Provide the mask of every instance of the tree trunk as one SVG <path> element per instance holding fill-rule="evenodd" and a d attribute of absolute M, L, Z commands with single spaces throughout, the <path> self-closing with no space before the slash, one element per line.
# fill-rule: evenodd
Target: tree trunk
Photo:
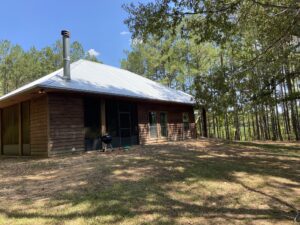
<path fill-rule="evenodd" d="M 296 114 L 294 106 L 295 103 L 292 98 L 290 101 L 291 116 L 292 120 L 292 125 L 295 136 L 295 138 L 297 141 L 300 140 L 300 138 L 299 134 L 297 121 Z M 289 75 L 288 74 L 286 81 L 287 79 L 287 85 L 290 98 L 291 97 L 293 93 L 291 79 Z"/>
<path fill-rule="evenodd" d="M 202 111 L 202 124 L 203 136 L 207 138 L 208 137 L 207 122 L 207 115 L 206 110 L 203 106 Z"/>
<path fill-rule="evenodd" d="M 198 122 L 199 132 L 199 136 L 202 137 L 203 136 L 202 129 L 202 120 L 201 115 L 199 115 Z"/>
<path fill-rule="evenodd" d="M 272 139 L 273 141 L 277 140 L 277 134 L 276 123 L 274 111 L 271 107 L 271 117 L 272 131 Z"/>
<path fill-rule="evenodd" d="M 263 105 L 262 106 L 262 115 L 263 123 L 264 131 L 264 135 L 266 140 L 270 140 L 271 138 L 269 127 L 269 123 L 268 120 L 269 122 L 268 111 L 268 107 Z"/>
<path fill-rule="evenodd" d="M 214 133 L 213 137 L 216 138 L 217 134 L 216 136 L 216 128 L 215 119 L 215 115 L 213 112 L 213 116 L 212 120 L 213 118 L 212 124 L 213 122 L 213 135 Z"/>
<path fill-rule="evenodd" d="M 217 133 L 219 140 L 221 137 L 220 132 L 220 128 L 219 117 L 216 118 L 217 128 Z"/>
<path fill-rule="evenodd" d="M 256 126 L 255 121 L 253 114 L 252 115 L 252 120 L 253 134 L 253 139 L 252 137 L 253 140 L 257 139 L 257 132 L 256 128 L 255 124 Z"/>
<path fill-rule="evenodd" d="M 248 135 L 249 139 L 248 140 L 252 139 L 253 141 L 253 137 L 251 131 L 251 126 L 250 117 L 248 113 Z"/>
<path fill-rule="evenodd" d="M 228 120 L 228 116 L 226 111 L 225 114 L 225 127 L 226 139 L 229 140 L 230 140 L 229 125 Z"/>
<path fill-rule="evenodd" d="M 235 140 L 240 140 L 240 129 L 239 118 L 238 113 L 235 113 L 235 125 L 236 129 L 235 134 Z"/>
<path fill-rule="evenodd" d="M 246 141 L 246 131 L 245 118 L 245 114 L 242 116 L 243 120 L 243 127 L 244 137 L 244 141 Z"/>
<path fill-rule="evenodd" d="M 286 95 L 285 84 L 281 84 L 282 103 L 283 107 L 282 106 L 283 110 L 284 120 L 286 129 L 286 133 L 289 141 L 290 139 L 291 141 L 290 134 L 290 123 L 289 112 L 287 102 L 285 98 L 286 98 Z"/>
<path fill-rule="evenodd" d="M 258 140 L 262 139 L 260 137 L 260 129 L 258 117 L 257 107 L 255 104 L 255 115 L 256 127 L 255 132 L 256 130 L 256 139 Z"/>
<path fill-rule="evenodd" d="M 275 109 L 277 121 L 275 122 L 277 122 L 277 126 L 278 134 L 280 140 L 283 141 L 282 133 L 281 132 L 280 119 L 278 109 L 278 101 L 276 89 L 275 89 L 274 93 L 275 99 Z"/>
<path fill-rule="evenodd" d="M 211 136 L 211 130 L 210 117 L 209 116 L 211 115 L 207 114 L 206 117 L 207 115 L 207 124 L 208 130 L 207 128 L 208 132 L 207 135 L 209 139 Z"/>

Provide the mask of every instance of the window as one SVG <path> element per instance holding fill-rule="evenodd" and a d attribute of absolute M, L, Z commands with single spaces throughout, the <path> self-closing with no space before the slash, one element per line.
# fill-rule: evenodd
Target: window
<path fill-rule="evenodd" d="M 167 137 L 168 133 L 167 122 L 167 113 L 165 112 L 161 112 L 160 115 L 160 121 L 161 133 L 161 137 Z"/>
<path fill-rule="evenodd" d="M 149 120 L 150 136 L 152 138 L 157 138 L 157 116 L 156 112 L 149 112 Z"/>
<path fill-rule="evenodd" d="M 189 116 L 187 112 L 184 112 L 183 115 L 183 123 L 184 131 L 188 131 L 189 129 Z"/>

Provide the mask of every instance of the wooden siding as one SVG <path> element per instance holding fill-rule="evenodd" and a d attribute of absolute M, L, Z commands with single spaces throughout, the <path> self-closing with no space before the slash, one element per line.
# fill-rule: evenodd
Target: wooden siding
<path fill-rule="evenodd" d="M 54 93 L 54 92 L 32 97 L 30 101 L 30 144 L 23 145 L 23 151 L 25 147 L 28 153 L 30 148 L 30 155 L 35 156 L 49 156 L 59 154 L 70 153 L 74 151 L 84 151 L 84 113 L 83 100 L 86 95 L 74 93 Z M 189 105 L 144 101 L 139 101 L 131 99 L 121 98 L 126 101 L 137 104 L 139 136 L 139 143 L 142 144 L 172 140 L 181 140 L 187 138 L 191 138 L 195 137 L 195 125 L 194 120 L 193 107 Z M 150 138 L 149 129 L 149 112 L 157 112 L 157 138 Z M 167 112 L 167 123 L 168 133 L 167 137 L 161 137 L 160 118 L 160 112 Z M 182 120 L 184 111 L 189 113 L 190 125 L 188 130 L 184 131 L 183 121 Z M 118 100 L 120 98 L 112 97 L 105 97 L 105 101 Z M 104 120 L 104 114 L 101 119 Z M 0 145 L 3 147 L 3 141 Z M 3 113 L 3 108 L 0 113 Z"/>
<path fill-rule="evenodd" d="M 48 94 L 49 120 L 49 154 L 52 155 L 59 154 L 63 154 L 68 152 L 79 151 L 84 151 L 84 121 L 83 102 L 83 98 L 72 95 L 60 94 Z"/>
<path fill-rule="evenodd" d="M 149 104 L 141 103 L 138 106 L 138 116 L 139 132 L 139 136 L 140 144 L 144 144 L 151 143 L 160 142 L 168 140 L 172 141 L 181 140 L 189 138 L 195 138 L 195 127 L 193 107 L 188 105 L 170 104 L 148 103 Z M 157 112 L 157 138 L 150 138 L 149 129 L 149 123 L 148 118 L 149 112 Z M 168 137 L 161 137 L 160 120 L 159 112 L 167 112 L 167 117 Z M 188 131 L 184 131 L 182 118 L 184 112 L 188 112 L 189 116 L 190 126 Z"/>
<path fill-rule="evenodd" d="M 31 155 L 34 156 L 47 156 L 48 154 L 48 145 L 47 147 L 48 139 L 48 127 L 47 120 L 48 116 L 47 111 L 47 96 L 45 95 L 38 98 L 32 99 L 30 102 L 30 145 Z"/>
<path fill-rule="evenodd" d="M 18 104 L 3 109 L 2 118 L 1 117 L 2 124 L 2 128 L 3 134 L 2 138 L 3 144 L 3 151 L 4 155 L 19 155 L 19 106 Z"/>

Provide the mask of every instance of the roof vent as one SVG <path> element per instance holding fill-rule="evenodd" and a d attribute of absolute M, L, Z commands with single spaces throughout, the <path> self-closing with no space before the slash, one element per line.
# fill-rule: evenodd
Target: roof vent
<path fill-rule="evenodd" d="M 70 36 L 70 32 L 66 30 L 62 30 L 61 32 L 63 43 L 63 77 L 65 80 L 69 80 L 71 79 L 70 70 L 70 45 L 69 40 Z"/>

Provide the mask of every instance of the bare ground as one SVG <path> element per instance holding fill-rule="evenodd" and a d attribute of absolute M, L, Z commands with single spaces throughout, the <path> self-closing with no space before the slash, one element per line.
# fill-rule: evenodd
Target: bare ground
<path fill-rule="evenodd" d="M 300 207 L 300 143 L 271 143 L 251 142 L 225 143 L 216 141 L 197 140 L 199 141 L 177 142 L 145 146 L 134 147 L 127 151 L 118 151 L 111 153 L 100 153 L 94 152 L 84 154 L 44 159 L 24 158 L 0 158 L 0 224 L 225 224 L 294 224 L 294 219 Z"/>

